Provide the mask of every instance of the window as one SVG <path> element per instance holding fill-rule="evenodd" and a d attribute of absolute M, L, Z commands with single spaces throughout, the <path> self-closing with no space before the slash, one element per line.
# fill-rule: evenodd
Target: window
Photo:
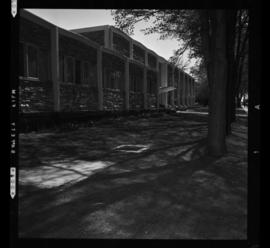
<path fill-rule="evenodd" d="M 150 54 L 148 54 L 148 63 L 149 67 L 154 68 L 152 69 L 156 69 L 157 60 L 156 60 L 155 56 L 154 56 Z"/>
<path fill-rule="evenodd" d="M 75 66 L 75 83 L 77 84 L 81 84 L 81 73 L 82 75 L 81 70 L 81 61 L 77 60 L 76 59 Z"/>
<path fill-rule="evenodd" d="M 120 89 L 121 81 L 121 72 L 119 71 L 115 71 L 111 73 L 111 88 L 116 89 Z"/>
<path fill-rule="evenodd" d="M 88 62 L 86 61 L 83 62 L 82 77 L 82 82 L 85 84 L 89 84 L 90 82 L 90 67 Z"/>
<path fill-rule="evenodd" d="M 119 52 L 128 57 L 129 57 L 130 53 L 129 55 L 129 41 L 120 35 L 114 32 L 113 33 L 113 46 L 114 50 L 118 51 Z"/>
<path fill-rule="evenodd" d="M 65 60 L 65 82 L 74 83 L 75 79 L 75 62 L 73 57 L 66 57 Z"/>
<path fill-rule="evenodd" d="M 62 82 L 64 82 L 64 56 L 61 54 L 60 53 L 59 60 L 59 80 Z"/>
<path fill-rule="evenodd" d="M 132 77 L 130 79 L 130 91 L 137 92 L 142 92 L 142 84 L 143 80 L 144 79 L 140 78 L 140 75 L 132 75 Z"/>
<path fill-rule="evenodd" d="M 39 63 L 38 54 L 38 49 L 36 46 L 29 44 L 20 43 L 19 50 L 20 50 L 19 53 L 20 58 L 19 59 L 19 66 L 20 66 L 19 70 L 20 76 L 38 79 L 39 77 L 39 69 L 38 67 Z"/>
<path fill-rule="evenodd" d="M 133 59 L 139 61 L 143 63 L 145 63 L 145 51 L 139 47 L 135 45 L 133 45 Z"/>
<path fill-rule="evenodd" d="M 157 82 L 156 73 L 151 71 L 148 71 L 147 74 L 147 93 L 152 94 L 156 94 L 157 88 Z"/>
<path fill-rule="evenodd" d="M 119 71 L 115 71 L 111 70 L 108 68 L 104 68 L 103 78 L 104 86 L 105 88 L 114 89 L 120 89 L 121 85 L 122 77 L 122 73 Z"/>
<path fill-rule="evenodd" d="M 38 53 L 37 49 L 31 46 L 28 46 L 28 64 L 28 75 L 29 77 L 38 78 Z"/>

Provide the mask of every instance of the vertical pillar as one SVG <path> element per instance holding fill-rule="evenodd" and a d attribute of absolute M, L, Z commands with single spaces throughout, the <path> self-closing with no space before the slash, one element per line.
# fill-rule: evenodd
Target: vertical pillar
<path fill-rule="evenodd" d="M 160 81 L 161 80 L 160 86 L 162 87 L 166 87 L 168 86 L 167 71 L 167 63 L 165 62 L 166 63 L 161 63 Z M 168 93 L 167 92 L 163 92 L 160 96 L 160 101 L 162 105 L 163 105 L 166 109 L 168 105 L 167 102 L 167 97 Z"/>
<path fill-rule="evenodd" d="M 187 105 L 190 106 L 190 78 L 188 74 L 187 75 L 187 88 L 186 86 L 187 90 Z"/>
<path fill-rule="evenodd" d="M 125 101 L 125 110 L 129 110 L 129 59 L 126 59 L 125 62 L 125 84 L 124 89 L 125 99 L 124 97 Z"/>
<path fill-rule="evenodd" d="M 145 51 L 145 66 L 148 66 L 148 54 L 146 50 Z"/>
<path fill-rule="evenodd" d="M 180 70 L 177 69 L 178 76 L 177 87 L 177 106 L 179 107 L 181 103 L 180 102 Z"/>
<path fill-rule="evenodd" d="M 192 79 L 192 104 L 193 106 L 195 101 L 193 100 L 195 100 L 194 97 L 194 79 Z"/>
<path fill-rule="evenodd" d="M 190 106 L 190 86 L 191 80 L 189 79 L 191 79 L 189 75 L 188 76 L 188 88 L 187 86 L 188 92 L 188 106 Z"/>
<path fill-rule="evenodd" d="M 111 28 L 109 28 L 109 48 L 113 50 L 113 32 Z"/>
<path fill-rule="evenodd" d="M 183 89 L 182 93 L 183 97 L 183 105 L 186 106 L 187 105 L 186 102 L 186 75 L 187 74 L 183 73 Z"/>
<path fill-rule="evenodd" d="M 109 26 L 107 27 L 106 28 L 104 32 L 104 47 L 106 48 L 110 48 L 110 33 L 109 35 L 110 30 Z"/>
<path fill-rule="evenodd" d="M 103 110 L 103 93 L 102 76 L 102 51 L 100 47 L 97 51 L 97 77 L 98 93 L 98 108 L 99 110 Z"/>
<path fill-rule="evenodd" d="M 143 103 L 144 109 L 147 109 L 147 67 L 145 66 L 143 70 Z"/>
<path fill-rule="evenodd" d="M 182 79 L 183 81 L 182 76 L 182 72 L 183 71 L 179 70 L 179 105 L 183 105 L 182 98 Z"/>
<path fill-rule="evenodd" d="M 192 79 L 189 75 L 189 105 L 192 105 L 191 100 L 191 89 Z"/>
<path fill-rule="evenodd" d="M 157 109 L 159 109 L 160 97 L 159 90 L 160 85 L 161 87 L 161 73 L 160 69 L 161 71 L 161 66 L 159 66 L 159 63 L 157 59 L 157 86 L 156 90 L 157 102 Z"/>
<path fill-rule="evenodd" d="M 193 102 L 193 78 L 191 78 L 191 105 L 195 104 Z"/>
<path fill-rule="evenodd" d="M 174 100 L 175 96 L 175 92 L 173 89 L 171 92 L 171 104 L 170 102 L 171 106 L 175 107 Z M 173 65 L 172 67 L 172 87 L 175 87 L 175 82 L 174 73 L 174 69 L 175 69 Z"/>
<path fill-rule="evenodd" d="M 133 59 L 133 41 L 131 38 L 129 44 L 130 55 L 130 59 Z"/>
<path fill-rule="evenodd" d="M 59 38 L 58 27 L 54 26 L 53 26 L 51 30 L 51 72 L 53 87 L 53 100 L 54 106 L 53 104 L 54 111 L 59 112 L 60 110 L 60 94 L 59 75 Z"/>
<path fill-rule="evenodd" d="M 196 81 L 194 79 L 194 105 L 196 102 L 196 97 L 197 93 L 196 88 Z"/>

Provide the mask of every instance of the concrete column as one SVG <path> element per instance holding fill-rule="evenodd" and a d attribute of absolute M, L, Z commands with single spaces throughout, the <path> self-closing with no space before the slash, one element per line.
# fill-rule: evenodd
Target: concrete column
<path fill-rule="evenodd" d="M 187 105 L 186 98 L 187 100 L 186 95 L 186 75 L 184 72 L 183 77 L 183 105 L 186 106 Z"/>
<path fill-rule="evenodd" d="M 187 96 L 188 94 L 188 100 L 187 103 L 188 101 L 188 106 L 190 106 L 190 89 L 191 79 L 189 75 L 188 76 L 188 88 L 187 86 L 188 91 Z"/>
<path fill-rule="evenodd" d="M 125 100 L 125 110 L 129 110 L 129 61 L 127 58 L 125 61 L 125 84 L 124 88 Z"/>
<path fill-rule="evenodd" d="M 106 48 L 110 48 L 110 36 L 109 31 L 110 33 L 110 29 L 108 26 L 105 30 L 104 37 L 104 47 Z"/>
<path fill-rule="evenodd" d="M 174 108 L 175 106 L 174 102 L 175 94 L 174 89 L 172 92 L 171 90 L 171 104 Z M 172 65 L 172 84 L 173 88 L 175 86 L 174 83 L 175 85 L 174 74 L 174 69 L 175 69 Z"/>
<path fill-rule="evenodd" d="M 145 51 L 145 66 L 148 66 L 148 54 L 146 50 Z"/>
<path fill-rule="evenodd" d="M 195 101 L 194 88 L 194 79 L 192 79 L 192 105 L 194 105 Z"/>
<path fill-rule="evenodd" d="M 191 94 L 190 92 L 191 98 L 191 105 L 193 105 L 193 78 L 191 78 Z"/>
<path fill-rule="evenodd" d="M 180 105 L 184 105 L 183 102 L 183 74 L 181 70 L 179 71 L 180 75 Z"/>
<path fill-rule="evenodd" d="M 189 105 L 192 105 L 191 98 L 191 89 L 192 79 L 193 78 L 189 77 Z"/>
<path fill-rule="evenodd" d="M 177 103 L 178 107 L 179 107 L 181 103 L 180 100 L 180 77 L 181 73 L 180 75 L 180 70 L 177 70 L 178 75 L 177 88 Z"/>
<path fill-rule="evenodd" d="M 159 88 L 161 84 L 161 73 L 159 69 L 159 63 L 157 60 L 157 87 L 156 92 L 157 96 L 156 94 L 157 98 L 157 109 L 159 109 L 160 98 L 159 89 Z"/>
<path fill-rule="evenodd" d="M 59 74 L 59 38 L 58 27 L 53 26 L 51 30 L 51 72 L 53 87 L 53 100 L 54 106 L 53 104 L 54 111 L 59 112 L 60 110 L 60 93 Z"/>
<path fill-rule="evenodd" d="M 143 72 L 143 103 L 144 109 L 145 109 L 149 108 L 147 106 L 147 69 L 148 68 L 144 67 Z"/>
<path fill-rule="evenodd" d="M 131 39 L 129 43 L 130 47 L 129 46 L 130 54 L 130 59 L 133 59 L 133 40 Z"/>
<path fill-rule="evenodd" d="M 109 28 L 109 48 L 112 49 L 113 49 L 113 32 L 111 28 Z"/>
<path fill-rule="evenodd" d="M 161 63 L 161 70 L 160 81 L 161 79 L 160 86 L 162 87 L 166 87 L 168 86 L 167 73 L 167 63 Z M 162 93 L 160 96 L 160 103 L 165 106 L 166 109 L 168 105 L 167 102 L 167 97 L 168 93 Z"/>
<path fill-rule="evenodd" d="M 194 105 L 196 102 L 196 92 L 197 94 L 196 89 L 196 81 L 194 79 Z"/>
<path fill-rule="evenodd" d="M 187 76 L 187 88 L 186 86 L 187 90 L 187 105 L 190 106 L 190 78 L 188 74 Z"/>
<path fill-rule="evenodd" d="M 102 76 L 102 52 L 101 48 L 97 50 L 97 76 L 98 92 L 98 108 L 99 110 L 103 110 L 103 93 Z"/>

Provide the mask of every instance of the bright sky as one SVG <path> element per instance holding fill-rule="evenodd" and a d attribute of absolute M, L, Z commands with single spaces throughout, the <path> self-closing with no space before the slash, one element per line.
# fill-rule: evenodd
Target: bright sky
<path fill-rule="evenodd" d="M 112 16 L 109 9 L 44 9 L 25 9 L 28 11 L 58 26 L 67 30 L 94 26 L 105 25 L 116 25 Z M 132 38 L 140 42 L 147 47 L 166 59 L 168 59 L 173 55 L 173 51 L 179 48 L 179 42 L 175 39 L 159 40 L 159 35 L 157 34 L 144 35 L 140 30 L 146 27 L 148 23 L 143 21 L 138 23 L 135 27 L 134 34 Z"/>

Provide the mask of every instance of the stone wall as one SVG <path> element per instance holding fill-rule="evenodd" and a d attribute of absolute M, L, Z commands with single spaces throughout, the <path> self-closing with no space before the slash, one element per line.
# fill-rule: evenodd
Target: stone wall
<path fill-rule="evenodd" d="M 61 83 L 60 86 L 60 110 L 63 111 L 91 111 L 98 110 L 98 96 L 97 89 L 96 87 L 92 87 L 88 85 L 78 85 L 70 83 Z"/>
<path fill-rule="evenodd" d="M 130 110 L 139 110 L 143 109 L 143 94 L 140 92 L 136 92 L 130 91 L 129 94 L 129 104 Z"/>
<path fill-rule="evenodd" d="M 34 112 L 48 112 L 53 111 L 53 99 L 52 82 L 50 81 L 43 82 L 39 81 L 20 80 L 19 89 L 19 112 L 27 113 Z"/>
<path fill-rule="evenodd" d="M 114 111 L 123 110 L 124 110 L 124 92 L 119 90 L 120 89 L 114 89 L 104 88 L 103 91 L 103 102 L 104 110 Z"/>

